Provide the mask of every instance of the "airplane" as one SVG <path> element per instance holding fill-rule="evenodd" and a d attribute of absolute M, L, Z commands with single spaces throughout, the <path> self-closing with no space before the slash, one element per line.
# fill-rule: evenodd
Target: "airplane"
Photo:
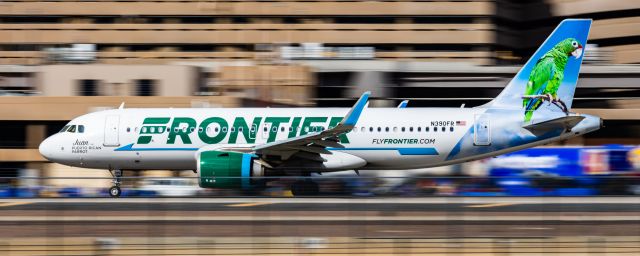
<path fill-rule="evenodd" d="M 400 107 L 386 108 L 368 108 L 369 92 L 365 92 L 351 108 L 124 108 L 123 104 L 119 108 L 85 114 L 70 121 L 60 132 L 45 139 L 39 147 L 40 153 L 50 161 L 70 166 L 109 170 L 113 176 L 113 186 L 108 190 L 111 197 L 120 197 L 122 170 L 164 169 L 171 170 L 194 170 L 198 174 L 199 187 L 249 189 L 262 185 L 261 181 L 289 176 L 301 176 L 290 185 L 294 196 L 318 194 L 319 189 L 310 174 L 350 170 L 391 170 L 425 168 L 455 164 L 494 156 L 567 139 L 597 130 L 602 126 L 602 119 L 596 116 L 570 112 L 584 49 L 591 24 L 591 19 L 568 19 L 562 21 L 498 96 L 486 104 L 470 108 L 411 108 L 402 103 Z"/>

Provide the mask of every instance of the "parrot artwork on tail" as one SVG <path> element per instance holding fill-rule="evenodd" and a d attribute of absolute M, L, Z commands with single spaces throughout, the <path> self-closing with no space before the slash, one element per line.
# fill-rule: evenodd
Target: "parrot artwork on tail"
<path fill-rule="evenodd" d="M 572 56 L 576 59 L 581 58 L 583 47 L 575 38 L 567 38 L 558 43 L 538 60 L 530 73 L 524 94 L 522 103 L 525 111 L 525 115 L 524 119 L 525 123 L 530 121 L 535 111 L 546 101 L 559 107 L 563 112 L 568 113 L 567 105 L 558 97 L 557 92 L 563 80 L 565 68 L 570 57 Z"/>

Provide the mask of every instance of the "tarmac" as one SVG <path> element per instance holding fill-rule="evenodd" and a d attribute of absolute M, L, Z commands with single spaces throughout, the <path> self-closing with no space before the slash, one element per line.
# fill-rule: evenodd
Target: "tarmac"
<path fill-rule="evenodd" d="M 78 255 L 280 255 L 299 254 L 345 255 L 349 254 L 384 255 L 394 254 L 405 255 L 482 255 L 547 253 L 567 255 L 640 255 L 640 197 L 539 198 L 487 198 L 435 197 L 431 198 L 140 198 L 0 199 L 0 255 L 49 255 L 53 254 Z"/>

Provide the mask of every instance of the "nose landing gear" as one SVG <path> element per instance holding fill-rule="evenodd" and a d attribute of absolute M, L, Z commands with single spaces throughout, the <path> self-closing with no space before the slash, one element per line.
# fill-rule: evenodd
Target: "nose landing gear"
<path fill-rule="evenodd" d="M 110 172 L 114 178 L 113 179 L 113 183 L 114 185 L 109 189 L 109 193 L 111 197 L 116 198 L 120 197 L 122 191 L 120 187 L 122 174 L 122 170 L 110 170 Z"/>
<path fill-rule="evenodd" d="M 110 196 L 116 198 L 120 197 L 121 193 L 121 188 L 118 186 L 112 186 L 109 190 L 109 192 Z"/>

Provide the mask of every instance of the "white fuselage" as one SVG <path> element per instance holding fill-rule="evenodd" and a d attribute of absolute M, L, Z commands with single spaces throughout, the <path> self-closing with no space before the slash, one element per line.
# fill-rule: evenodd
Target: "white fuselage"
<path fill-rule="evenodd" d="M 55 162 L 78 167 L 106 169 L 170 169 L 174 170 L 197 169 L 197 153 L 204 150 L 235 149 L 249 149 L 254 146 L 316 132 L 336 125 L 349 110 L 348 108 L 276 108 L 174 109 L 115 109 L 86 114 L 71 121 L 66 127 L 77 126 L 74 132 L 61 132 L 46 139 L 40 146 L 41 153 L 47 158 Z M 511 140 L 492 140 L 492 136 L 500 136 L 502 130 L 513 130 L 516 136 L 531 136 L 530 132 L 522 128 L 521 111 L 513 109 L 514 115 L 479 118 L 486 115 L 486 108 L 366 108 L 352 131 L 340 139 L 345 148 L 328 148 L 333 152 L 340 152 L 363 159 L 367 164 L 357 169 L 406 169 L 439 166 L 477 159 L 563 139 L 599 128 L 599 118 L 590 116 L 586 119 L 597 119 L 597 128 L 593 121 L 575 127 L 572 132 L 562 132 L 556 136 L 530 139 L 516 145 L 502 142 Z M 485 131 L 469 134 L 475 124 Z M 471 136 L 474 141 L 472 145 L 463 143 L 464 138 Z M 81 124 L 84 132 L 78 131 Z M 341 169 L 338 165 L 333 171 Z"/>

